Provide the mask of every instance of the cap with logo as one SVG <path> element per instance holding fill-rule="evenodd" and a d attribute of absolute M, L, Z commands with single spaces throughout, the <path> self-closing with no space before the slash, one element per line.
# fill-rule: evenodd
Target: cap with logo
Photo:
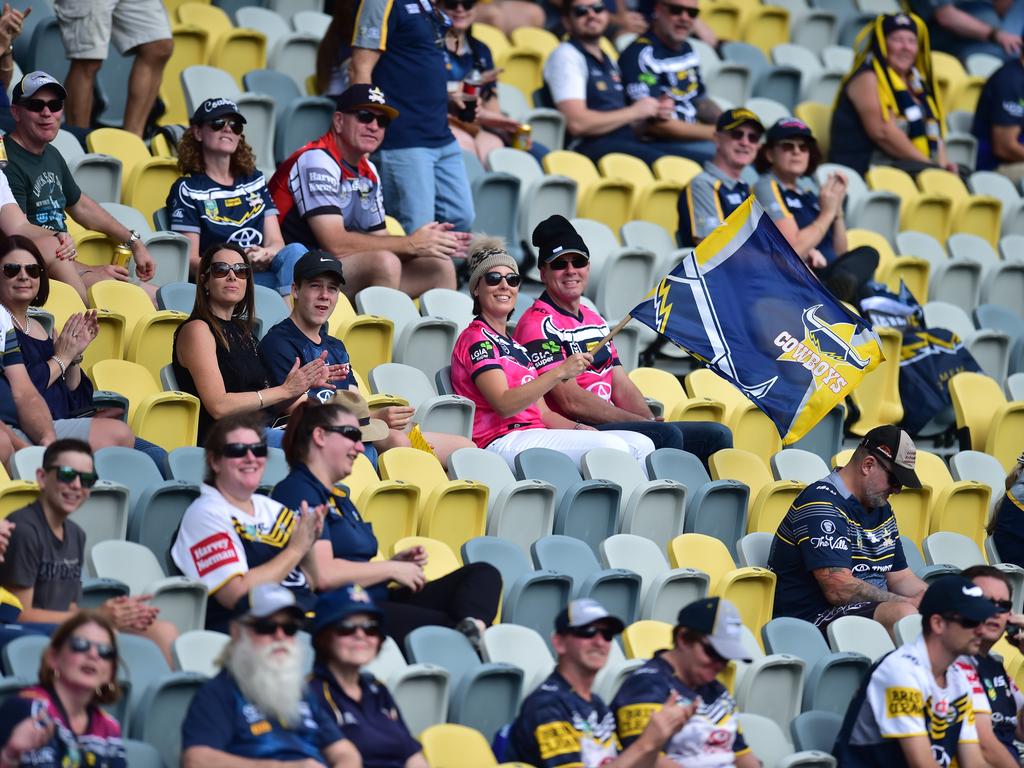
<path fill-rule="evenodd" d="M 245 615 L 245 619 L 263 619 L 285 610 L 299 618 L 304 618 L 304 613 L 296 604 L 294 593 L 290 590 L 276 583 L 259 584 L 249 591 L 249 608 Z"/>
<path fill-rule="evenodd" d="M 919 31 L 914 19 L 909 15 L 902 12 L 897 14 L 888 14 L 883 16 L 882 23 L 883 36 L 887 36 L 898 30 L 905 30 L 910 31 L 917 35 Z"/>
<path fill-rule="evenodd" d="M 226 98 L 211 98 L 202 102 L 192 115 L 190 122 L 194 125 L 201 125 L 223 117 L 232 116 L 239 118 L 244 125 L 246 121 L 234 101 Z"/>
<path fill-rule="evenodd" d="M 399 114 L 398 110 L 389 104 L 383 92 L 379 87 L 366 84 L 353 84 L 341 94 L 335 98 L 336 110 L 345 113 L 355 112 L 360 109 L 373 109 L 382 112 L 392 119 L 396 118 Z"/>
<path fill-rule="evenodd" d="M 350 616 L 358 614 L 367 614 L 380 619 L 383 615 L 381 610 L 376 604 L 369 593 L 361 585 L 350 585 L 327 593 L 319 598 L 314 607 L 315 617 L 309 629 L 310 633 L 314 635 L 325 629 L 333 627 Z"/>
<path fill-rule="evenodd" d="M 371 442 L 382 440 L 388 436 L 390 429 L 384 420 L 371 418 L 367 402 L 359 393 L 351 390 L 339 390 L 335 391 L 331 401 L 343 405 L 349 409 L 357 419 L 362 433 L 362 441 Z"/>
<path fill-rule="evenodd" d="M 715 597 L 695 601 L 682 608 L 677 617 L 677 626 L 693 630 L 706 636 L 709 643 L 716 652 L 725 659 L 751 661 L 750 655 L 742 643 L 742 623 L 738 611 L 730 601 Z"/>
<path fill-rule="evenodd" d="M 532 244 L 538 248 L 539 253 L 538 260 L 541 265 L 560 257 L 570 254 L 580 254 L 589 257 L 589 250 L 584 240 L 571 223 L 563 216 L 556 214 L 549 217 L 537 225 L 532 235 Z"/>
<path fill-rule="evenodd" d="M 930 584 L 920 602 L 919 611 L 923 617 L 939 614 L 956 615 L 969 620 L 983 621 L 996 614 L 999 610 L 993 602 L 984 596 L 982 589 L 961 575 L 947 575 L 937 579 Z"/>
<path fill-rule="evenodd" d="M 734 108 L 722 112 L 716 123 L 716 131 L 720 132 L 729 131 L 739 127 L 746 123 L 751 123 L 757 127 L 761 132 L 764 132 L 764 127 L 757 115 L 749 109 L 743 108 Z"/>
<path fill-rule="evenodd" d="M 620 619 L 610 614 L 605 607 L 595 600 L 590 598 L 582 598 L 570 602 L 555 618 L 555 632 L 559 634 L 568 634 L 571 629 L 578 629 L 600 621 L 614 628 L 615 633 L 621 633 L 625 626 Z"/>
<path fill-rule="evenodd" d="M 67 93 L 64 87 L 56 78 L 41 70 L 36 70 L 25 75 L 15 86 L 12 93 L 12 102 L 16 103 L 24 99 L 33 97 L 42 87 L 50 86 L 59 91 L 61 98 L 67 98 Z"/>
<path fill-rule="evenodd" d="M 890 471 L 902 485 L 911 488 L 921 488 L 921 483 L 915 471 L 916 457 L 916 448 L 908 433 L 893 425 L 883 425 L 872 429 L 864 436 L 861 445 L 880 461 L 884 467 Z"/>
<path fill-rule="evenodd" d="M 337 275 L 344 285 L 343 269 L 341 262 L 331 254 L 320 250 L 314 249 L 309 251 L 296 262 L 293 271 L 293 281 L 297 283 L 311 279 L 322 274 L 328 273 Z"/>
<path fill-rule="evenodd" d="M 811 142 L 815 141 L 812 131 L 805 123 L 798 119 L 793 117 L 786 117 L 780 119 L 767 130 L 765 137 L 768 144 L 772 144 L 786 139 L 795 138 L 803 138 Z"/>

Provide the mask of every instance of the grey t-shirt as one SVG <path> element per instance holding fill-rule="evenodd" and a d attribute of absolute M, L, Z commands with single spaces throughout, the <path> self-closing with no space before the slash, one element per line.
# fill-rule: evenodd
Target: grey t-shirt
<path fill-rule="evenodd" d="M 72 603 L 80 603 L 82 590 L 82 570 L 86 537 L 84 530 L 71 520 L 65 520 L 63 542 L 56 537 L 47 523 L 40 503 L 36 502 L 12 513 L 8 518 L 15 526 L 4 560 L 0 565 L 0 584 L 8 589 L 34 588 L 32 607 L 45 610 L 68 611 Z"/>

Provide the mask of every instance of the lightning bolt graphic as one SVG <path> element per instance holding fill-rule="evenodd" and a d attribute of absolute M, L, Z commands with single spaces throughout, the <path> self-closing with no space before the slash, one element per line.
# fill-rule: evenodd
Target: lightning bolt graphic
<path fill-rule="evenodd" d="M 672 309 L 672 304 L 664 304 L 667 300 L 669 292 L 669 280 L 663 279 L 657 288 L 655 302 L 655 309 L 659 332 L 664 334 L 668 319 Z"/>

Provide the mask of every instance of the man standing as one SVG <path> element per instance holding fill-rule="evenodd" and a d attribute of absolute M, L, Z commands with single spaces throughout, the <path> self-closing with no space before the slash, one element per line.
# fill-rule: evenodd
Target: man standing
<path fill-rule="evenodd" d="M 533 233 L 533 243 L 538 249 L 539 268 L 545 291 L 533 303 L 516 326 L 514 338 L 527 349 L 534 367 L 543 372 L 557 366 L 573 354 L 591 351 L 591 347 L 608 333 L 608 325 L 602 317 L 582 304 L 590 273 L 589 252 L 586 243 L 568 220 L 556 214 L 539 224 Z M 548 405 L 566 418 L 604 430 L 626 430 L 644 434 L 652 440 L 656 448 L 668 447 L 686 450 L 698 456 L 706 466 L 708 457 L 717 450 L 732 447 L 732 434 L 726 426 L 710 422 L 665 422 L 656 420 L 641 393 L 618 360 L 614 342 L 594 352 L 593 364 L 575 379 L 558 384 L 547 396 Z"/>
<path fill-rule="evenodd" d="M 101 206 L 80 190 L 61 153 L 51 144 L 57 135 L 68 92 L 56 79 L 42 71 L 34 71 L 24 77 L 13 89 L 11 112 L 16 126 L 5 143 L 9 161 L 4 171 L 15 199 L 31 223 L 55 232 L 67 232 L 66 219 L 67 214 L 85 228 L 106 234 L 110 239 L 128 245 L 132 252 L 136 273 L 151 297 L 155 297 L 156 288 L 145 285 L 155 274 L 155 265 L 138 232 L 122 225 Z M 87 267 L 82 264 L 78 269 L 85 288 L 102 279 L 130 280 L 127 268 L 113 265 Z"/>
<path fill-rule="evenodd" d="M 961 654 L 975 654 L 980 647 L 983 623 L 998 610 L 983 594 L 982 589 L 961 576 L 944 576 L 929 586 L 921 601 L 922 636 L 885 656 L 874 665 L 851 702 L 833 750 L 840 768 L 946 768 L 954 762 L 962 768 L 981 768 L 984 763 L 978 743 L 970 685 L 953 661 Z"/>
<path fill-rule="evenodd" d="M 186 768 L 197 768 L 215 765 L 251 768 L 273 764 L 292 765 L 322 764 L 338 768 L 354 768 L 362 764 L 357 749 L 342 734 L 331 715 L 318 706 L 306 690 L 301 650 L 295 636 L 302 627 L 303 615 L 291 591 L 275 583 L 255 586 L 248 597 L 250 608 L 245 615 L 231 624 L 231 640 L 225 649 L 223 670 L 198 691 L 182 724 L 182 765 Z"/>
<path fill-rule="evenodd" d="M 350 74 L 352 83 L 374 85 L 393 96 L 401 116 L 381 144 L 380 161 L 385 172 L 382 180 L 385 196 L 395 215 L 408 233 L 437 221 L 450 224 L 459 232 L 470 232 L 475 216 L 472 195 L 459 146 L 448 126 L 449 101 L 444 40 L 450 21 L 430 0 L 393 3 L 388 0 L 360 0 L 354 26 Z"/>
<path fill-rule="evenodd" d="M 742 178 L 742 171 L 755 160 L 764 129 L 758 117 L 749 109 L 737 108 L 725 111 L 717 119 L 713 138 L 716 149 L 714 158 L 704 164 L 704 171 L 695 176 L 680 195 L 678 206 L 679 217 L 678 244 L 682 247 L 695 247 L 715 229 L 723 223 L 724 219 L 750 196 L 752 190 Z"/>
<path fill-rule="evenodd" d="M 696 704 L 680 705 L 673 694 L 665 700 L 635 741 L 620 754 L 614 717 L 610 709 L 592 689 L 597 673 L 606 664 L 611 644 L 624 627 L 622 621 L 610 615 L 604 607 L 591 598 L 574 600 L 556 616 L 552 643 L 558 658 L 556 669 L 545 682 L 524 700 L 519 715 L 510 728 L 507 761 L 520 761 L 539 768 L 557 768 L 561 766 L 579 766 L 583 768 L 655 768 L 662 745 L 686 723 L 696 708 Z"/>
<path fill-rule="evenodd" d="M 652 121 L 647 128 L 647 135 L 657 139 L 662 146 L 672 142 L 675 153 L 702 163 L 712 160 L 716 148 L 712 141 L 715 132 L 714 125 L 722 110 L 708 96 L 700 75 L 699 58 L 687 41 L 699 14 L 698 0 L 657 0 L 654 6 L 650 32 L 637 38 L 621 54 L 619 62 L 629 101 L 650 97 L 673 104 L 671 119 Z"/>
<path fill-rule="evenodd" d="M 173 51 L 173 42 L 166 9 L 160 0 L 110 0 L 102 3 L 77 0 L 55 0 L 53 4 L 67 56 L 71 62 L 67 77 L 70 94 L 67 119 L 69 124 L 86 130 L 91 126 L 95 78 L 107 56 L 111 39 L 122 54 L 134 52 L 134 60 L 129 80 L 123 128 L 141 137 L 156 99 L 165 66 Z"/>
<path fill-rule="evenodd" d="M 1008 642 L 1019 648 L 1024 637 L 1021 633 L 1024 617 L 1012 614 L 1011 584 L 1006 574 L 993 566 L 977 565 L 964 570 L 961 575 L 982 590 L 983 596 L 994 604 L 998 611 L 982 623 L 980 646 L 974 654 L 962 656 L 954 663 L 964 674 L 972 688 L 972 702 L 981 750 L 985 763 L 993 768 L 1020 768 L 1020 756 L 1015 743 L 1024 733 L 1019 713 L 1024 706 L 1024 695 L 1006 670 L 999 656 L 991 654 L 992 646 L 1006 634 Z"/>
<path fill-rule="evenodd" d="M 377 170 L 368 156 L 380 146 L 388 126 L 399 114 L 379 87 L 356 84 L 339 96 L 331 127 L 325 135 L 297 150 L 279 166 L 268 186 L 278 211 L 286 246 L 275 258 L 297 261 L 311 248 L 322 249 L 344 263 L 346 295 L 353 298 L 364 286 L 379 285 L 396 288 L 416 297 L 432 287 L 456 288 L 453 257 L 462 256 L 470 235 L 452 231 L 453 225 L 427 222 L 407 236 L 397 237 L 386 234 L 384 204 Z"/>
<path fill-rule="evenodd" d="M 978 141 L 978 152 L 976 166 L 977 170 L 995 170 L 1007 176 L 1017 185 L 1024 177 L 1024 145 L 1021 131 L 1024 126 L 1024 58 L 1017 57 L 1004 64 L 991 75 L 983 86 L 975 111 L 971 132 Z"/>
<path fill-rule="evenodd" d="M 86 443 L 73 439 L 61 439 L 49 445 L 43 455 L 42 466 L 35 472 L 40 491 L 37 501 L 11 513 L 8 519 L 14 524 L 7 550 L 0 565 L 0 584 L 18 599 L 23 607 L 18 622 L 58 624 L 73 616 L 82 598 L 82 574 L 86 537 L 82 528 L 68 518 L 87 501 L 96 479 L 91 449 Z M 178 633 L 172 623 L 155 620 L 160 610 L 147 603 L 148 595 L 108 599 L 100 608 L 119 630 L 147 637 L 159 646 L 169 662 L 173 661 L 171 646 Z"/>
<path fill-rule="evenodd" d="M 916 611 L 926 586 L 907 566 L 895 517 L 887 498 L 904 487 L 922 487 L 915 471 L 916 449 L 908 434 L 894 425 L 872 428 L 857 447 L 849 463 L 802 491 L 778 527 L 767 564 L 777 575 L 774 616 L 792 616 L 812 622 L 824 633 L 831 622 L 843 615 L 866 616 L 882 623 L 891 634 L 897 620 Z"/>

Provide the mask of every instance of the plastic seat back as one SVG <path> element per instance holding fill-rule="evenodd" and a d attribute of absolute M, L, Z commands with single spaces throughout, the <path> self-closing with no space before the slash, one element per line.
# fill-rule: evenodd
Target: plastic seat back
<path fill-rule="evenodd" d="M 669 549 L 669 556 L 672 566 L 677 568 L 684 567 L 695 568 L 709 574 L 711 578 L 710 589 L 714 593 L 720 580 L 730 571 L 735 570 L 735 564 L 724 544 L 719 540 L 703 534 L 684 534 L 671 541 Z"/>
<path fill-rule="evenodd" d="M 527 627 L 506 623 L 488 627 L 483 636 L 482 654 L 486 661 L 507 663 L 524 669 L 523 698 L 527 696 L 546 679 L 554 668 L 555 661 L 543 638 L 537 631 Z"/>
<path fill-rule="evenodd" d="M 836 713 L 823 711 L 807 711 L 800 714 L 790 722 L 790 730 L 794 745 L 797 750 L 817 750 L 827 753 L 831 753 L 835 744 L 836 738 L 842 725 L 842 716 Z"/>
<path fill-rule="evenodd" d="M 224 633 L 205 630 L 195 630 L 181 634 L 176 638 L 173 644 L 173 652 L 176 667 L 180 670 L 194 672 L 212 677 L 218 674 L 220 667 L 217 662 L 225 647 L 230 642 L 230 636 Z"/>
<path fill-rule="evenodd" d="M 761 634 L 765 649 L 769 653 L 786 653 L 805 660 L 809 669 L 830 652 L 829 648 L 820 631 L 812 623 L 793 617 L 779 617 L 771 620 L 762 627 Z"/>
<path fill-rule="evenodd" d="M 771 466 L 776 479 L 781 480 L 795 480 L 809 485 L 827 476 L 830 471 L 827 464 L 819 456 L 803 450 L 790 448 L 779 452 L 771 458 Z"/>
<path fill-rule="evenodd" d="M 474 729 L 451 723 L 444 723 L 427 728 L 419 736 L 424 755 L 430 765 L 451 768 L 497 768 L 498 764 L 485 737 Z"/>
<path fill-rule="evenodd" d="M 976 542 L 963 534 L 947 531 L 941 531 L 930 534 L 922 543 L 922 547 L 927 564 L 947 564 L 955 566 L 962 570 L 973 565 L 987 564 L 986 558 Z"/>
<path fill-rule="evenodd" d="M 883 625 L 870 618 L 861 616 L 842 616 L 830 623 L 827 628 L 827 633 L 830 647 L 835 651 L 851 651 L 861 653 L 874 661 L 895 648 L 892 640 Z"/>

